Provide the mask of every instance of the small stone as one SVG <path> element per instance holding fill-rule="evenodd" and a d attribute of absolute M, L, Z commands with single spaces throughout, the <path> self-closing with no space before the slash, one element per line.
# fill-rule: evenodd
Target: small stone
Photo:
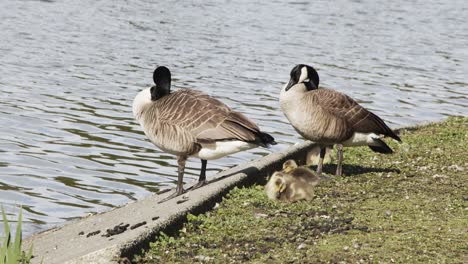
<path fill-rule="evenodd" d="M 347 250 L 348 252 L 350 248 L 349 247 L 349 246 L 345 246 L 344 245 L 343 250 L 347 252 Z"/>
<path fill-rule="evenodd" d="M 449 178 L 445 175 L 440 174 L 436 174 L 432 176 L 432 178 L 436 179 L 440 179 Z"/>
<path fill-rule="evenodd" d="M 299 250 L 306 248 L 306 244 L 304 243 L 303 243 L 299 244 L 300 245 L 296 248 Z"/>
<path fill-rule="evenodd" d="M 389 210 L 388 210 L 384 213 L 388 216 L 391 216 L 392 212 Z"/>
<path fill-rule="evenodd" d="M 428 170 L 428 166 L 421 166 L 423 167 L 419 167 L 418 170 Z"/>
<path fill-rule="evenodd" d="M 460 166 L 456 165 L 452 165 L 448 167 L 449 170 L 458 171 L 464 171 L 464 168 Z"/>
<path fill-rule="evenodd" d="M 207 256 L 199 255 L 194 257 L 194 258 L 198 260 L 203 262 L 204 261 L 209 261 L 215 258 Z"/>
<path fill-rule="evenodd" d="M 260 218 L 264 218 L 268 217 L 268 215 L 263 213 L 256 213 L 255 215 L 255 219 L 256 217 L 257 219 Z"/>
<path fill-rule="evenodd" d="M 358 243 L 354 243 L 353 246 L 353 248 L 358 249 L 360 248 L 360 245 Z"/>

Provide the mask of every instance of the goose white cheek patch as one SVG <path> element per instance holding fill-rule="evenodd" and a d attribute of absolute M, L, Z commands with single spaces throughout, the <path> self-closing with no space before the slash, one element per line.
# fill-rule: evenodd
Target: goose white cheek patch
<path fill-rule="evenodd" d="M 307 79 L 308 79 L 308 74 L 307 69 L 306 67 L 302 67 L 301 72 L 300 79 L 299 77 L 298 83 L 300 83 Z"/>

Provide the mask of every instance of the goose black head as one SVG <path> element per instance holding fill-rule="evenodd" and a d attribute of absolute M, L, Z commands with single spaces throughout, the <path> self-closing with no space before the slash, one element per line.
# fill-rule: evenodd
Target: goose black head
<path fill-rule="evenodd" d="M 293 68 L 290 73 L 290 79 L 285 89 L 285 91 L 287 91 L 292 87 L 297 84 L 302 83 L 306 86 L 307 90 L 311 90 L 318 89 L 319 81 L 319 76 L 317 72 L 313 67 L 303 64 L 299 64 L 294 67 Z"/>
<path fill-rule="evenodd" d="M 170 94 L 171 78 L 171 74 L 168 68 L 164 66 L 160 66 L 155 69 L 155 70 L 153 74 L 153 80 L 155 84 L 155 86 L 151 87 L 150 92 L 151 90 L 151 101 L 155 101 L 166 95 Z"/>

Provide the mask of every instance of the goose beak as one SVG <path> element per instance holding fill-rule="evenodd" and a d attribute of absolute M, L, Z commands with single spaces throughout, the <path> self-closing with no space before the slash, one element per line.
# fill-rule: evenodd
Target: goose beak
<path fill-rule="evenodd" d="M 294 81 L 293 81 L 291 78 L 285 88 L 285 91 L 288 91 L 291 87 L 295 85 Z"/>
<path fill-rule="evenodd" d="M 285 183 L 284 182 L 282 183 L 277 187 L 279 187 L 277 192 L 276 194 L 276 198 L 279 199 L 281 198 L 281 196 L 285 191 L 287 187 Z"/>

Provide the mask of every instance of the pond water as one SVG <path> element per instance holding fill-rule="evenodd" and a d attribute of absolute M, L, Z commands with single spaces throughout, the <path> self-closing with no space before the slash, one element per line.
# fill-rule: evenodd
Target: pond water
<path fill-rule="evenodd" d="M 89 0 L 35 1 L 0 1 L 0 202 L 13 220 L 17 217 L 19 205 L 24 209 L 24 231 L 26 235 L 61 224 L 67 220 L 102 211 L 148 196 L 157 191 L 173 187 L 176 180 L 176 162 L 173 157 L 158 150 L 147 140 L 132 116 L 131 103 L 138 91 L 152 85 L 152 72 L 157 65 L 166 65 L 173 71 L 173 89 L 187 87 L 205 91 L 256 121 L 263 130 L 272 134 L 281 143 L 268 150 L 259 148 L 208 163 L 208 177 L 225 168 L 281 150 L 301 140 L 280 111 L 278 99 L 280 89 L 288 80 L 290 68 L 299 63 L 307 63 L 317 68 L 323 85 L 346 93 L 380 116 L 392 127 L 397 127 L 439 120 L 450 115 L 468 115 L 468 71 L 468 1 L 445 1 L 322 1 L 162 1 L 139 0 L 93 1 Z M 187 164 L 185 179 L 188 183 L 197 179 L 200 161 L 192 158 Z"/>

